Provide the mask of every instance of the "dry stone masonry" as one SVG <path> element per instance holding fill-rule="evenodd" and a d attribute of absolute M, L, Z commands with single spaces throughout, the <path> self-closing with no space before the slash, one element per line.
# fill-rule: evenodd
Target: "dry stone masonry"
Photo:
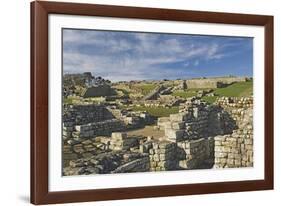
<path fill-rule="evenodd" d="M 213 136 L 208 138 L 202 138 L 195 140 L 190 140 L 179 142 L 177 143 L 178 147 L 178 152 L 179 166 L 180 168 L 189 169 L 204 168 L 208 168 L 213 164 L 214 152 L 214 140 Z"/>
<path fill-rule="evenodd" d="M 124 130 L 125 126 L 124 122 L 121 121 L 115 118 L 109 110 L 105 106 L 101 105 L 67 105 L 64 110 L 63 119 L 64 120 L 63 125 L 63 133 L 64 139 L 75 138 L 88 138 L 93 137 L 99 135 L 110 135 L 114 131 L 120 131 Z"/>
<path fill-rule="evenodd" d="M 220 136 L 215 137 L 215 168 L 222 168 L 245 167 L 253 167 L 253 104 L 253 98 L 222 98 L 217 101 L 218 105 L 222 106 L 225 110 L 229 112 L 232 117 L 237 123 L 238 129 L 233 131 L 233 133 L 231 134 Z"/>
<path fill-rule="evenodd" d="M 134 147 L 139 145 L 138 139 L 133 137 L 127 137 L 127 134 L 125 133 L 118 133 L 114 132 L 116 133 L 112 133 L 112 137 L 110 143 L 110 149 L 113 150 L 127 150 Z"/>
<path fill-rule="evenodd" d="M 149 148 L 150 167 L 150 171 L 158 171 L 173 170 L 177 168 L 177 160 L 176 162 L 177 156 L 177 151 L 176 144 L 172 142 L 166 141 L 163 141 L 159 142 L 154 142 L 152 143 L 152 147 L 150 150 Z"/>
<path fill-rule="evenodd" d="M 197 98 L 192 98 L 181 104 L 179 113 L 164 117 L 158 118 L 157 125 L 154 129 L 163 131 L 164 135 L 160 138 L 156 139 L 150 136 L 129 136 L 124 131 L 130 127 L 125 117 L 136 116 L 131 113 L 124 114 L 104 105 L 79 105 L 67 107 L 64 112 L 63 133 L 64 138 L 63 153 L 64 166 L 63 175 L 79 175 L 136 172 L 198 169 L 219 168 L 253 167 L 253 98 L 234 98 L 224 97 L 218 99 L 214 105 L 210 105 Z M 143 118 L 140 122 L 148 121 L 147 117 L 139 115 L 138 117 Z"/>
<path fill-rule="evenodd" d="M 235 82 L 244 82 L 249 80 L 245 77 L 215 77 L 213 78 L 198 78 L 187 80 L 186 81 L 187 88 L 195 88 L 199 89 L 206 88 L 219 88 L 224 87 Z"/>

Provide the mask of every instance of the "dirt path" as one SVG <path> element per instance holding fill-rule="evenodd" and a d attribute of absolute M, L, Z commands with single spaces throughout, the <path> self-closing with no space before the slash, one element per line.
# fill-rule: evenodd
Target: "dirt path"
<path fill-rule="evenodd" d="M 127 132 L 128 136 L 140 135 L 145 136 L 153 136 L 155 138 L 159 138 L 164 136 L 164 131 L 160 130 L 155 130 L 154 131 L 153 126 L 146 126 L 145 128 L 133 130 Z"/>

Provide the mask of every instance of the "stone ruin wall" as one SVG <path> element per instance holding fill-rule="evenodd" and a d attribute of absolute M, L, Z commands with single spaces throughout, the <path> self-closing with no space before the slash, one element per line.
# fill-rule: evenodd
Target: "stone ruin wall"
<path fill-rule="evenodd" d="M 224 108 L 232 117 L 236 121 L 238 128 L 234 130 L 232 134 L 224 135 L 215 137 L 215 163 L 214 168 L 222 168 L 245 167 L 252 167 L 254 163 L 253 162 L 253 102 L 253 98 L 229 98 L 225 97 L 221 98 L 217 101 L 217 104 Z"/>
<path fill-rule="evenodd" d="M 182 169 L 186 169 L 207 168 L 214 163 L 214 136 L 218 135 L 231 133 L 236 127 L 235 123 L 229 115 L 220 106 L 207 105 L 196 99 L 181 108 L 181 112 L 177 114 L 172 114 L 168 117 L 158 119 L 158 128 L 165 131 L 165 137 L 167 140 L 176 144 L 177 151 L 175 152 L 177 155 L 173 162 L 178 161 L 177 168 Z"/>
<path fill-rule="evenodd" d="M 111 137 L 106 137 L 101 136 L 85 140 L 81 139 L 70 141 L 64 145 L 63 149 L 64 155 L 64 169 L 63 174 L 66 175 L 96 174 L 97 173 L 101 174 L 112 173 L 139 172 L 144 172 L 150 170 L 150 164 L 149 157 L 148 153 L 139 150 L 141 140 L 137 138 L 132 138 L 127 137 L 126 133 L 113 132 Z"/>
<path fill-rule="evenodd" d="M 165 130 L 165 136 L 159 139 L 154 139 L 151 137 L 127 137 L 126 133 L 115 132 L 109 137 L 77 138 L 68 141 L 63 147 L 65 164 L 64 175 L 72 175 L 83 174 L 137 172 L 176 170 L 187 169 L 220 168 L 247 167 L 253 166 L 253 140 L 252 115 L 253 98 L 219 98 L 216 105 L 207 105 L 197 100 L 188 103 L 181 108 L 181 112 L 177 114 L 173 114 L 168 117 L 158 119 L 158 129 Z"/>
<path fill-rule="evenodd" d="M 197 80 L 198 79 L 194 80 L 187 80 L 186 82 L 187 88 L 191 89 L 192 88 L 197 88 L 201 89 L 206 88 L 218 88 L 218 82 L 215 80 L 203 79 Z"/>
<path fill-rule="evenodd" d="M 179 167 L 182 168 L 187 169 L 206 168 L 211 167 L 209 166 L 213 164 L 214 150 L 214 139 L 213 137 L 210 137 L 206 138 L 201 138 L 197 140 L 191 140 L 183 141 L 178 143 L 178 153 Z"/>
<path fill-rule="evenodd" d="M 160 171 L 173 170 L 177 168 L 178 167 L 176 159 L 177 159 L 177 146 L 175 143 L 167 141 L 162 141 L 158 142 L 156 141 L 152 143 L 152 147 L 149 150 L 150 167 L 150 171 Z"/>
<path fill-rule="evenodd" d="M 188 88 L 195 88 L 199 89 L 206 88 L 217 88 L 222 87 L 227 84 L 231 84 L 235 82 L 243 82 L 247 80 L 247 78 L 243 77 L 219 77 L 221 78 L 217 78 L 199 79 L 194 79 L 186 80 L 187 89 Z"/>
<path fill-rule="evenodd" d="M 98 135 L 110 135 L 114 131 L 122 131 L 125 127 L 124 123 L 120 120 L 116 119 L 108 109 L 103 105 L 69 105 L 64 109 L 63 120 L 63 135 L 64 139 L 77 138 L 89 138 Z"/>

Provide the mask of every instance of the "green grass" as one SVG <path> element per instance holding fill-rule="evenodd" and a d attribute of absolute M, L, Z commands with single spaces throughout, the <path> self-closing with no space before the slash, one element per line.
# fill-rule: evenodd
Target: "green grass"
<path fill-rule="evenodd" d="M 218 96 L 235 97 L 242 97 L 251 96 L 253 92 L 253 81 L 248 81 L 246 82 L 238 82 L 231 85 L 227 87 L 223 88 L 218 88 L 214 91 Z"/>
<path fill-rule="evenodd" d="M 196 93 L 198 93 L 194 90 L 190 90 L 182 91 L 184 90 L 179 90 L 172 93 L 173 96 L 183 97 L 181 98 L 187 98 L 191 97 L 196 96 Z"/>
<path fill-rule="evenodd" d="M 238 82 L 228 86 L 224 88 L 220 88 L 214 89 L 213 93 L 217 96 L 206 96 L 202 97 L 202 99 L 209 103 L 214 103 L 218 97 L 226 96 L 227 97 L 247 97 L 252 95 L 253 93 L 253 81 L 249 81 L 245 82 Z M 196 95 L 199 90 L 207 90 L 205 89 L 189 89 L 185 91 L 181 90 L 180 90 L 173 92 L 172 96 L 176 96 L 184 98 L 188 98 Z"/>
<path fill-rule="evenodd" d="M 132 109 L 135 111 L 146 111 L 151 115 L 155 117 L 166 117 L 170 115 L 170 114 L 174 114 L 179 112 L 179 107 L 175 106 L 170 108 L 158 107 L 148 107 L 142 106 L 140 107 L 133 107 Z"/>
<path fill-rule="evenodd" d="M 211 104 L 212 104 L 216 101 L 217 97 L 218 96 L 206 96 L 202 97 L 202 99 Z"/>
<path fill-rule="evenodd" d="M 72 104 L 73 100 L 73 98 L 64 98 L 63 101 L 64 104 Z"/>
<path fill-rule="evenodd" d="M 151 91 L 156 88 L 156 86 L 158 85 L 149 83 L 147 84 L 142 84 L 134 85 L 138 88 L 141 89 L 142 94 L 145 95 L 149 93 Z"/>
<path fill-rule="evenodd" d="M 128 90 L 124 89 L 116 89 L 122 92 L 123 94 L 128 96 L 130 93 Z"/>

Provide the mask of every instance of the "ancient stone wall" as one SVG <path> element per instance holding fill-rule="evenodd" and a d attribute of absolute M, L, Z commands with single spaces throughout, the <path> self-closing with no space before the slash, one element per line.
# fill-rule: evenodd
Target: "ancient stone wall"
<path fill-rule="evenodd" d="M 110 144 L 109 148 L 112 150 L 127 150 L 131 148 L 139 145 L 138 139 L 133 137 L 128 137 L 126 133 L 113 132 L 111 136 L 112 136 L 111 141 L 110 139 Z"/>
<path fill-rule="evenodd" d="M 69 105 L 64 108 L 63 121 L 63 135 L 64 139 L 75 138 L 90 138 L 94 137 L 98 135 L 111 135 L 111 132 L 124 130 L 125 126 L 123 121 L 115 118 L 111 112 L 103 105 Z"/>
<path fill-rule="evenodd" d="M 175 143 L 167 141 L 162 141 L 158 142 L 156 141 L 152 143 L 152 147 L 149 151 L 150 167 L 150 171 L 157 171 L 174 170 L 176 169 L 178 165 L 177 156 L 177 146 Z"/>
<path fill-rule="evenodd" d="M 160 171 L 188 169 L 224 168 L 245 167 L 249 167 L 253 166 L 253 101 L 252 97 L 246 98 L 231 98 L 226 97 L 218 99 L 215 105 L 209 105 L 196 98 L 192 98 L 181 108 L 181 112 L 177 114 L 173 114 L 168 117 L 159 118 L 156 129 L 164 130 L 165 134 L 163 137 L 155 139 L 152 137 L 128 137 L 125 133 L 113 132 L 110 138 L 108 133 L 106 137 L 98 137 L 105 131 L 113 131 L 122 128 L 119 124 L 123 122 L 118 119 L 109 119 L 80 125 L 76 125 L 74 121 L 66 121 L 64 125 L 71 133 L 73 138 L 65 139 L 63 149 L 63 158 L 65 167 L 64 171 L 64 175 L 115 173 L 130 172 Z M 112 128 L 107 123 L 114 124 Z"/>
<path fill-rule="evenodd" d="M 93 86 L 92 87 L 86 88 L 81 92 L 81 96 L 85 97 L 83 98 L 98 97 L 103 97 L 107 96 L 114 95 L 116 94 L 115 90 L 110 87 L 109 85 L 105 84 L 101 85 Z"/>
<path fill-rule="evenodd" d="M 105 120 L 114 118 L 112 114 L 107 110 L 105 106 L 101 105 L 98 105 L 92 104 L 90 105 L 65 105 L 64 109 L 63 118 L 63 123 L 66 125 L 70 124 L 81 125 L 89 123 L 97 122 Z"/>
<path fill-rule="evenodd" d="M 222 98 L 218 99 L 217 103 L 230 113 L 231 117 L 237 122 L 238 129 L 234 130 L 232 134 L 220 136 L 215 136 L 215 168 L 220 168 L 245 167 L 249 167 L 253 166 L 253 108 L 253 97 L 247 98 Z"/>
<path fill-rule="evenodd" d="M 73 139 L 69 140 L 64 144 L 63 149 L 64 175 L 81 175 L 96 174 L 113 173 L 136 172 L 142 172 L 149 171 L 150 167 L 149 154 L 144 152 L 139 152 L 138 149 L 137 152 L 132 151 L 132 148 L 139 147 L 139 140 L 135 138 L 128 138 L 126 133 L 116 133 L 118 132 L 112 134 L 112 137 L 98 137 L 85 140 L 77 139 Z M 119 148 L 116 148 L 116 143 Z"/>
<path fill-rule="evenodd" d="M 210 78 L 204 79 L 206 78 L 194 79 L 186 80 L 187 88 L 218 88 L 223 87 L 226 85 L 233 84 L 231 83 L 238 82 L 243 82 L 247 80 L 247 78 L 243 77 L 220 77 L 218 78 Z"/>
<path fill-rule="evenodd" d="M 181 141 L 177 143 L 178 149 L 177 153 L 179 162 L 179 167 L 181 168 L 188 169 L 209 168 L 211 167 L 213 163 L 214 153 L 214 140 L 213 136 L 208 138 L 202 138 L 195 140 L 191 140 Z"/>
<path fill-rule="evenodd" d="M 159 129 L 165 130 L 165 135 L 168 140 L 175 142 L 194 139 L 204 138 L 221 134 L 227 134 L 232 132 L 237 126 L 235 122 L 231 116 L 219 106 L 213 105 L 208 105 L 195 98 L 189 103 L 187 103 L 187 106 L 182 109 L 180 113 L 170 115 L 169 118 L 158 118 L 158 125 Z"/>
<path fill-rule="evenodd" d="M 98 154 L 103 151 L 107 151 L 109 149 L 108 148 L 107 144 L 99 142 L 96 142 L 94 138 L 90 139 L 84 140 L 77 140 L 71 139 L 65 142 L 64 141 L 63 150 L 63 158 L 64 166 L 68 166 L 70 161 L 74 161 L 83 158 L 88 158 Z"/>
<path fill-rule="evenodd" d="M 120 109 L 112 107 L 107 107 L 109 111 L 113 114 L 115 118 L 120 120 L 125 123 L 126 127 L 126 129 L 132 129 L 141 128 L 145 126 L 145 125 L 149 125 L 154 123 L 153 117 L 148 113 L 144 111 L 132 111 L 125 109 Z"/>
<path fill-rule="evenodd" d="M 214 80 L 204 79 L 193 79 L 195 80 L 191 79 L 193 80 L 187 80 L 186 83 L 188 89 L 196 88 L 200 89 L 207 88 L 218 88 L 219 84 L 218 81 Z"/>
<path fill-rule="evenodd" d="M 75 126 L 75 131 L 72 132 L 72 137 L 77 138 L 89 138 L 101 135 L 110 135 L 112 132 L 117 131 L 121 131 L 125 129 L 125 127 L 124 122 L 121 121 L 117 119 L 108 119 L 110 120 L 105 120 L 100 122 L 96 122 L 90 123 L 83 125 L 79 125 Z"/>
<path fill-rule="evenodd" d="M 173 114 L 168 117 L 158 119 L 158 128 L 165 130 L 165 135 L 168 141 L 177 143 L 179 168 L 191 169 L 203 167 L 210 167 L 215 162 L 215 167 L 240 167 L 252 165 L 253 152 L 252 135 L 252 107 L 253 105 L 252 98 L 224 98 L 218 99 L 217 105 L 207 105 L 196 99 L 191 100 L 184 109 L 182 109 L 181 113 Z"/>

